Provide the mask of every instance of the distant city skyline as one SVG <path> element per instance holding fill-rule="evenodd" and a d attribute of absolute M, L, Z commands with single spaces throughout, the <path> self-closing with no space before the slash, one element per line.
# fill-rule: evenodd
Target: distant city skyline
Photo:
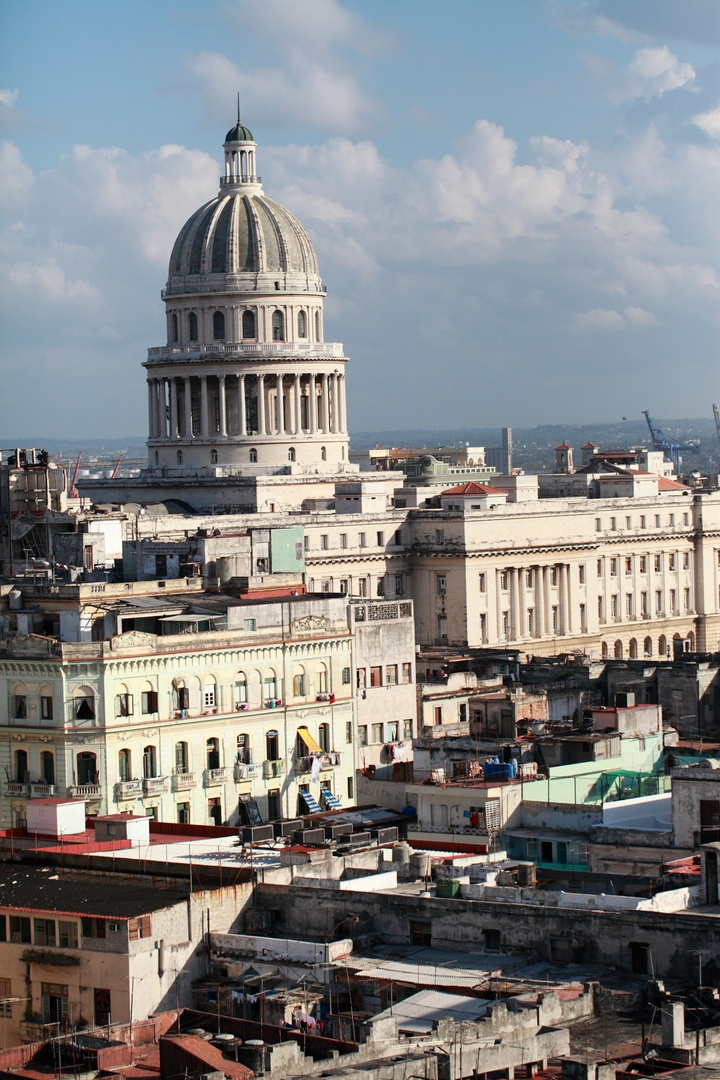
<path fill-rule="evenodd" d="M 718 177 L 720 173 L 720 6 L 703 0 L 450 0 L 441 6 L 428 0 L 175 0 L 44 3 L 39 0 L 7 0 L 0 15 L 0 112 L 4 141 L 0 147 L 2 373 L 5 428 L 63 438 L 143 436 L 147 428 L 143 362 L 147 349 L 166 340 L 161 290 L 173 241 L 188 215 L 216 194 L 224 134 L 234 119 L 237 90 L 244 120 L 256 138 L 265 191 L 296 214 L 313 239 L 327 288 L 325 338 L 344 342 L 348 357 L 348 416 L 350 431 L 458 428 L 618 421 L 623 416 L 709 416 L 718 395 Z"/>

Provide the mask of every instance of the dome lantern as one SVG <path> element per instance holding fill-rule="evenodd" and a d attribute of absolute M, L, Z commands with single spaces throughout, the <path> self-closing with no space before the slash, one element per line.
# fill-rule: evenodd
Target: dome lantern
<path fill-rule="evenodd" d="M 220 178 L 221 191 L 229 187 L 241 186 L 246 189 L 251 185 L 259 188 L 261 184 L 261 179 L 256 170 L 256 157 L 257 147 L 251 132 L 241 124 L 239 97 L 238 92 L 237 111 L 237 123 L 227 134 L 223 146 L 225 158 L 225 171 L 224 176 Z"/>

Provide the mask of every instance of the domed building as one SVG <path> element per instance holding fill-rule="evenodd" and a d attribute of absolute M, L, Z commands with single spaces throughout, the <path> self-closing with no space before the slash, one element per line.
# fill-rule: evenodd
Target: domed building
<path fill-rule="evenodd" d="M 265 196 L 257 169 L 257 144 L 239 120 L 227 134 L 224 145 L 225 166 L 217 196 L 195 212 L 182 228 L 173 247 L 163 299 L 166 307 L 167 344 L 149 350 L 146 363 L 149 401 L 149 472 L 208 468 L 228 476 L 346 471 L 348 454 L 345 390 L 345 364 L 342 345 L 323 341 L 323 302 L 325 295 L 314 249 L 306 231 L 289 210 Z"/>

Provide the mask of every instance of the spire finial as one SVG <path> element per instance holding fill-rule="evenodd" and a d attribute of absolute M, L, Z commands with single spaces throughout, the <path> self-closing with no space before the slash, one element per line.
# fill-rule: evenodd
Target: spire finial
<path fill-rule="evenodd" d="M 237 121 L 239 127 L 240 125 L 240 109 L 239 90 L 237 93 Z"/>

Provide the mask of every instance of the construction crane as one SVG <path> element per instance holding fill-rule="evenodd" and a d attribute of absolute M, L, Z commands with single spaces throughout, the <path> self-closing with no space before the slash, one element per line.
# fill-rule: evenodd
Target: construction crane
<path fill-rule="evenodd" d="M 680 451 L 697 451 L 700 444 L 700 440 L 692 440 L 684 444 L 677 443 L 668 437 L 662 429 L 654 426 L 648 411 L 644 409 L 643 413 L 647 423 L 654 449 L 663 452 L 665 461 L 672 462 L 678 475 L 680 470 Z"/>
<path fill-rule="evenodd" d="M 79 472 L 81 458 L 82 456 L 82 451 L 79 451 L 70 488 L 69 495 L 72 498 L 77 498 L 78 496 L 77 486 L 76 485 Z"/>
<path fill-rule="evenodd" d="M 717 431 L 719 445 L 720 443 L 720 409 L 717 403 L 712 405 L 715 423 Z"/>
<path fill-rule="evenodd" d="M 123 459 L 125 451 L 123 450 L 120 455 L 111 475 L 111 479 L 116 479 L 120 465 Z"/>

